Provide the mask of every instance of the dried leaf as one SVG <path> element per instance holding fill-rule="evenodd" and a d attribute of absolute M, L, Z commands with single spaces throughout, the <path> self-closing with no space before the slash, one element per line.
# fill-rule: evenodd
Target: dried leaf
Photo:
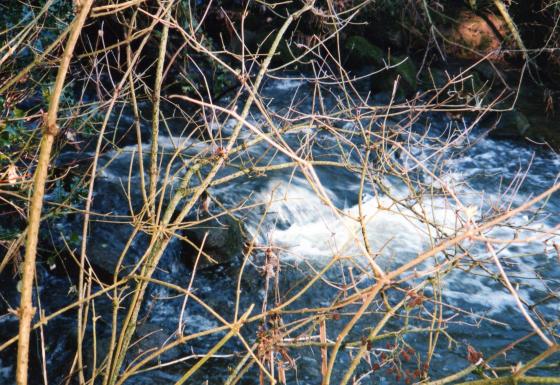
<path fill-rule="evenodd" d="M 75 132 L 71 130 L 67 130 L 65 133 L 65 135 L 68 141 L 72 143 L 77 141 L 75 140 L 77 140 Z"/>
<path fill-rule="evenodd" d="M 467 347 L 467 359 L 470 363 L 474 364 L 478 363 L 479 360 L 482 359 L 483 355 L 471 346 L 469 344 Z"/>
<path fill-rule="evenodd" d="M 17 170 L 17 168 L 14 164 L 10 164 L 8 167 L 6 174 L 9 185 L 14 185 L 17 181 L 20 176 Z"/>
<path fill-rule="evenodd" d="M 326 345 L 327 341 L 326 324 L 326 321 L 323 319 L 320 324 L 320 341 L 323 345 L 321 348 L 321 372 L 323 376 L 323 377 L 327 375 L 328 367 L 327 368 L 328 362 L 327 349 Z"/>

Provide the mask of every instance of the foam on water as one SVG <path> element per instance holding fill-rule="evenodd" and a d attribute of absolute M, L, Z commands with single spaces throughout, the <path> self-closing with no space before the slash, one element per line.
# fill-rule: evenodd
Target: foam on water
<path fill-rule="evenodd" d="M 208 313 L 199 314 L 195 314 L 191 311 L 187 310 L 184 314 L 183 321 L 188 327 L 189 333 L 195 333 L 211 329 L 220 326 L 213 316 Z M 178 319 L 178 316 L 177 312 L 180 307 L 168 306 L 154 306 L 151 321 L 159 325 L 163 325 L 167 324 L 167 321 L 171 319 Z M 168 288 L 158 287 L 155 291 L 155 296 L 158 298 L 170 298 L 176 295 L 176 293 L 167 289 Z M 179 304 L 183 302 L 183 297 L 177 297 L 176 303 Z"/>
<path fill-rule="evenodd" d="M 295 180 L 290 183 L 280 180 L 270 181 L 267 187 L 257 195 L 256 201 L 265 202 L 272 202 L 269 210 L 271 219 L 267 222 L 268 228 L 267 239 L 263 239 L 284 250 L 285 258 L 305 259 L 319 261 L 334 255 L 342 255 L 354 258 L 358 261 L 365 261 L 362 236 L 360 228 L 358 205 L 341 209 L 337 215 L 332 208 L 322 202 L 310 186 L 306 186 L 305 181 Z M 428 247 L 431 234 L 435 234 L 435 228 L 418 220 L 413 211 L 398 207 L 387 197 L 364 196 L 363 213 L 367 231 L 368 241 L 373 251 L 379 251 L 382 256 L 403 260 L 408 257 L 412 257 Z M 446 226 L 452 225 L 450 219 L 455 218 L 444 200 L 430 202 L 430 210 L 426 213 L 432 222 L 450 231 Z M 413 205 L 412 210 L 419 210 L 419 205 Z"/>
<path fill-rule="evenodd" d="M 445 173 L 431 184 L 442 183 L 459 197 L 461 205 L 452 200 L 438 197 L 428 197 L 422 202 L 413 202 L 409 210 L 398 206 L 385 196 L 364 196 L 363 205 L 368 241 L 373 251 L 379 251 L 378 263 L 388 269 L 401 264 L 430 249 L 430 245 L 457 235 L 465 222 L 467 216 L 462 207 L 475 207 L 472 220 L 481 222 L 482 216 L 491 215 L 492 205 L 502 206 L 511 203 L 515 207 L 523 203 L 553 183 L 558 171 L 550 164 L 560 164 L 558 157 L 544 158 L 534 155 L 529 149 L 517 147 L 511 144 L 485 139 L 460 157 L 446 159 Z M 362 264 L 366 263 L 360 226 L 358 206 L 341 207 L 338 214 L 321 200 L 304 179 L 279 178 L 270 181 L 255 197 L 256 202 L 271 202 L 260 241 L 279 247 L 282 261 L 304 260 L 325 264 L 334 254 L 350 257 Z M 466 240 L 462 244 L 476 260 L 485 262 L 488 270 L 454 271 L 443 278 L 443 299 L 453 304 L 474 308 L 490 314 L 495 314 L 516 306 L 515 300 L 503 285 L 489 276 L 498 272 L 484 244 Z M 529 299 L 536 293 L 546 293 L 547 289 L 539 269 L 546 260 L 554 257 L 553 252 L 543 250 L 543 238 L 533 241 L 495 247 L 512 283 L 520 283 L 518 291 L 522 298 Z M 540 234 L 549 234 L 548 242 L 560 242 L 560 236 L 553 222 L 532 223 L 530 214 L 522 213 L 507 221 L 505 226 L 495 228 L 485 235 L 504 240 L 530 238 Z M 520 172 L 526 177 L 523 183 L 529 185 L 525 190 L 516 188 L 504 195 L 502 180 L 510 181 L 520 178 Z M 407 196 L 408 191 L 405 187 L 388 183 L 394 195 L 401 199 Z M 559 304 L 551 303 L 542 307 L 551 310 L 559 310 Z M 472 176 L 481 176 L 481 181 L 473 187 L 471 183 Z M 525 174 L 527 167 L 536 168 L 537 172 Z M 249 225 L 250 231 L 255 232 L 256 219 Z M 333 192 L 327 190 L 336 202 Z M 435 263 L 428 261 L 423 267 Z M 420 220 L 418 214 L 428 220 Z"/>
<path fill-rule="evenodd" d="M 426 196 L 422 202 L 411 201 L 408 208 L 397 205 L 387 196 L 377 195 L 370 191 L 363 196 L 363 214 L 366 225 L 368 242 L 374 252 L 379 252 L 378 262 L 383 268 L 390 269 L 415 257 L 443 239 L 453 237 L 466 221 L 465 207 L 475 207 L 472 220 L 479 221 L 497 207 L 518 206 L 552 184 L 557 177 L 560 157 L 552 154 L 536 155 L 532 149 L 511 143 L 478 138 L 473 133 L 460 138 L 455 146 L 433 156 L 438 147 L 409 145 L 409 151 L 416 159 L 404 156 L 399 161 L 405 169 L 418 170 L 418 161 L 438 172 L 435 178 L 426 173 L 421 174 L 423 182 L 445 192 L 450 190 L 459 197 L 460 203 L 438 196 Z M 305 179 L 287 174 L 275 175 L 264 185 L 232 183 L 220 187 L 219 194 L 224 201 L 231 203 L 255 190 L 252 200 L 268 207 L 266 220 L 258 235 L 261 244 L 271 244 L 280 250 L 281 259 L 286 262 L 304 260 L 319 264 L 326 262 L 336 255 L 348 257 L 363 265 L 367 263 L 360 226 L 358 205 L 341 202 L 334 191 L 341 190 L 333 170 L 323 169 L 326 191 L 337 210 L 324 203 Z M 457 270 L 443 278 L 444 298 L 453 303 L 468 303 L 482 308 L 489 312 L 498 312 L 515 305 L 513 298 L 502 285 L 487 277 L 487 272 L 468 273 Z M 542 282 L 536 278 L 539 274 L 538 267 L 548 256 L 542 249 L 542 241 L 510 245 L 499 250 L 499 257 L 506 261 L 508 271 L 513 271 L 531 282 L 531 288 L 520 286 L 520 295 L 527 299 L 536 291 L 547 292 Z M 517 230 L 504 226 L 493 230 L 487 235 L 502 239 L 530 237 L 543 232 L 553 233 L 554 218 L 540 224 L 533 224 L 528 213 L 522 213 L 507 222 Z M 172 153 L 179 150 L 185 155 L 213 151 L 212 144 L 191 138 L 160 136 L 159 143 L 163 152 Z M 132 153 L 137 154 L 137 145 L 132 145 L 104 155 L 104 160 L 114 162 L 117 166 L 102 167 L 103 177 L 120 178 L 127 174 Z M 461 244 L 478 260 L 485 261 L 490 271 L 496 273 L 485 246 L 466 241 Z M 403 200 L 409 195 L 408 187 L 385 178 L 384 182 L 396 199 Z M 302 85 L 301 81 L 289 79 L 272 83 L 266 87 L 282 90 L 291 90 Z M 250 213 L 247 225 L 249 232 L 256 233 L 264 209 L 259 213 Z M 210 124 L 214 133 L 230 131 L 238 121 L 228 118 L 222 125 Z M 249 155 L 260 156 L 265 153 L 268 143 L 249 147 Z M 346 190 L 357 193 L 360 184 L 356 181 L 346 185 Z M 297 134 L 286 138 L 287 142 L 299 145 Z M 274 161 L 278 162 L 284 159 L 282 154 L 276 154 Z M 345 123 L 344 128 L 351 131 L 354 123 Z M 260 115 L 253 114 L 251 122 L 255 124 Z M 519 188 L 507 188 L 523 180 Z M 464 142 L 476 143 L 467 149 Z M 144 144 L 144 151 L 149 152 L 149 144 Z M 558 207 L 558 202 L 554 201 L 550 205 Z M 429 261 L 419 268 L 430 266 Z"/>
<path fill-rule="evenodd" d="M 286 78 L 285 79 L 277 80 L 271 83 L 267 84 L 267 88 L 285 91 L 292 90 L 301 86 L 304 82 L 301 80 Z"/>
<path fill-rule="evenodd" d="M 127 177 L 131 161 L 138 161 L 138 144 L 133 144 L 109 151 L 102 156 L 100 160 L 100 166 L 98 170 L 99 176 L 110 180 L 121 180 Z M 182 154 L 212 153 L 212 145 L 191 137 L 173 136 L 165 136 L 163 135 L 158 137 L 159 151 L 168 154 L 174 154 L 178 151 Z M 147 157 L 151 149 L 151 143 L 142 143 L 142 149 L 145 159 L 145 163 L 144 167 L 147 167 Z M 132 168 L 132 177 L 137 176 L 138 171 L 138 167 Z"/>
<path fill-rule="evenodd" d="M 443 286 L 442 295 L 445 300 L 452 303 L 467 303 L 471 305 L 475 305 L 490 314 L 502 313 L 508 309 L 516 309 L 517 305 L 515 299 L 507 289 L 495 279 L 489 277 L 488 273 L 479 268 L 475 268 L 469 273 L 457 269 L 443 279 Z M 533 293 L 546 293 L 546 287 L 542 280 L 538 279 L 540 275 L 538 270 L 543 263 L 552 256 L 543 254 L 542 245 L 537 242 L 528 242 L 521 247 L 513 245 L 500 250 L 498 254 L 501 263 L 508 273 L 509 279 L 514 286 L 519 283 L 517 292 L 522 299 L 529 300 Z M 491 256 L 483 246 L 478 245 L 471 248 L 471 253 L 476 261 L 491 261 L 485 265 L 487 270 L 498 276 L 497 269 L 491 260 Z M 489 236 L 504 239 L 512 239 L 504 235 L 506 229 L 502 228 L 498 230 L 490 232 Z M 522 236 L 530 236 L 531 232 L 527 231 Z M 558 308 L 557 304 L 550 303 L 550 306 Z"/>

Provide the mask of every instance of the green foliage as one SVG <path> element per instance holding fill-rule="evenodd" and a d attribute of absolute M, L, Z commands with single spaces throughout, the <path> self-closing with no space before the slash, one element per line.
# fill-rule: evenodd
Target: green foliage
<path fill-rule="evenodd" d="M 53 2 L 47 11 L 37 20 L 35 25 L 36 33 L 27 34 L 27 38 L 24 44 L 19 46 L 20 50 L 15 53 L 19 60 L 14 62 L 17 66 L 21 68 L 28 64 L 34 59 L 36 54 L 52 43 L 68 26 L 74 17 L 73 2 L 60 0 Z M 7 42 L 17 36 L 25 28 L 29 28 L 33 20 L 43 8 L 47 2 L 46 0 L 34 1 L 36 2 L 13 1 L 1 2 L 6 4 L 0 4 L 0 25 L 5 33 L 0 40 Z"/>
<path fill-rule="evenodd" d="M 25 134 L 25 130 L 19 122 L 15 121 L 16 122 L 4 122 L 0 123 L 0 147 L 5 149 L 10 148 L 17 144 L 21 144 Z"/>
<path fill-rule="evenodd" d="M 218 70 L 215 75 L 214 82 L 214 93 L 215 95 L 219 94 L 225 90 L 230 84 L 229 78 L 225 72 L 221 71 Z"/>
<path fill-rule="evenodd" d="M 0 166 L 4 166 L 7 164 L 12 162 L 17 152 L 21 150 L 26 144 L 30 136 L 30 131 L 26 128 L 24 118 L 25 115 L 23 111 L 17 108 L 14 108 L 8 111 L 4 111 L 4 115 L 8 115 L 5 119 L 0 121 Z M 0 109 L 4 108 L 2 101 L 0 101 Z"/>
<path fill-rule="evenodd" d="M 0 241 L 7 241 L 17 239 L 17 238 L 20 234 L 20 230 L 16 227 L 15 226 L 11 226 L 8 228 L 4 227 L 0 224 Z"/>

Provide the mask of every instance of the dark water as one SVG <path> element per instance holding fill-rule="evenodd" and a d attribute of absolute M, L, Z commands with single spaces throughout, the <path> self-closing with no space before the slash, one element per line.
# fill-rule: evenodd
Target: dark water
<path fill-rule="evenodd" d="M 560 157 L 518 143 L 488 139 L 482 126 L 467 131 L 468 121 L 454 122 L 444 115 L 426 114 L 403 141 L 406 150 L 438 175 L 435 179 L 405 153 L 394 153 L 388 161 L 408 170 L 416 185 L 408 186 L 394 176 L 379 174 L 379 178 L 395 198 L 411 197 L 411 188 L 434 188 L 434 195 L 425 194 L 422 200 L 409 199 L 410 208 L 395 206 L 386 194 L 366 183 L 363 196 L 369 243 L 374 250 L 382 250 L 377 260 L 384 269 L 394 268 L 430 248 L 431 244 L 457 233 L 457 215 L 466 218 L 461 206 L 470 208 L 474 221 L 481 222 L 510 207 L 516 207 L 554 184 L 560 170 Z M 305 176 L 291 168 L 257 177 L 244 177 L 209 190 L 213 198 L 232 211 L 244 204 L 256 206 L 234 212 L 263 247 L 246 267 L 241 281 L 240 312 L 254 303 L 259 310 L 265 297 L 265 278 L 262 272 L 265 246 L 274 246 L 280 259 L 279 294 L 281 300 L 293 295 L 336 255 L 346 255 L 351 263 L 337 263 L 324 277 L 287 309 L 291 310 L 332 305 L 342 286 L 349 283 L 351 266 L 353 277 L 362 288 L 372 283 L 371 276 L 358 269 L 367 265 L 359 239 L 358 223 L 352 218 L 358 217 L 359 174 L 337 167 L 317 167 L 317 174 L 332 204 L 341 211 L 336 213 L 319 199 Z M 428 284 L 423 295 L 438 298 L 437 305 L 427 300 L 423 307 L 404 312 L 386 325 L 385 332 L 398 330 L 407 322 L 409 329 L 430 327 L 432 309 L 442 303 L 446 335 L 441 334 L 428 372 L 434 380 L 468 366 L 466 346 L 472 345 L 486 357 L 531 332 L 510 294 L 495 277 L 497 271 L 484 244 L 469 239 L 460 245 L 468 254 L 453 272 L 443 275 L 436 291 Z M 556 227 L 560 206 L 560 196 L 557 192 L 543 205 L 508 220 L 507 225 L 496 227 L 487 235 L 504 240 L 529 237 L 532 241 L 494 246 L 513 283 L 519 285 L 519 293 L 529 304 L 538 303 L 537 312 L 547 322 L 557 319 L 560 309 L 557 293 L 560 286 L 559 258 L 551 244 L 560 241 Z M 95 195 L 97 207 L 113 214 L 128 215 L 125 195 L 131 160 L 137 159 L 137 146 L 131 145 L 104 155 Z M 142 335 L 154 333 L 146 348 L 174 339 L 184 298 L 161 286 L 151 286 L 139 329 Z M 241 263 L 237 261 L 197 272 L 193 287 L 195 293 L 228 320 L 233 320 L 236 287 Z M 287 136 L 287 142 L 294 150 L 307 141 L 314 141 L 306 150 L 319 160 L 341 160 L 341 150 L 357 165 L 361 142 L 357 128 L 348 122 L 339 123 L 348 133 L 345 142 L 326 131 L 305 130 Z M 75 314 L 67 313 L 45 326 L 50 384 L 60 383 L 72 357 Z M 63 274 L 54 274 L 44 262 L 38 267 L 39 295 L 47 314 L 76 298 L 69 290 L 72 284 Z M 191 379 L 191 383 L 222 383 L 245 351 L 240 341 L 233 339 Z M 321 381 L 319 349 L 308 347 L 288 350 L 298 367 L 287 372 L 288 383 L 315 384 Z M 192 274 L 178 241 L 172 243 L 161 262 L 155 277 L 187 288 Z M 283 114 L 291 99 L 311 92 L 304 83 L 295 80 L 269 81 L 263 92 L 272 99 L 269 108 Z M 259 156 L 258 164 L 281 163 L 290 159 L 263 142 L 230 159 L 229 164 L 217 177 L 224 176 Z M 126 384 L 168 384 L 178 380 L 196 359 L 133 376 Z M 371 361 L 379 360 L 382 352 L 390 350 L 385 343 L 409 344 L 423 361 L 427 355 L 428 333 L 410 333 L 398 339 L 384 340 L 372 346 Z M 184 315 L 186 333 L 196 333 L 222 325 L 211 314 L 191 300 Z M 532 337 L 495 362 L 500 366 L 514 365 L 519 361 L 527 361 L 546 347 L 537 337 Z M 161 363 L 196 354 L 203 354 L 224 335 L 218 334 L 192 341 L 160 357 Z M 214 148 L 205 142 L 179 136 L 162 136 L 160 148 L 171 153 L 179 147 L 183 156 Z M 101 347 L 109 337 L 111 303 L 103 296 L 96 301 L 98 343 Z M 347 339 L 357 342 L 380 317 L 374 310 L 382 310 L 382 302 L 371 305 L 372 312 L 362 318 Z M 127 231 L 99 233 L 89 246 L 100 249 L 125 242 Z M 0 382 L 10 384 L 14 374 L 14 348 L 0 354 Z M 334 339 L 357 306 L 345 308 L 338 320 L 329 320 L 328 337 Z M 0 317 L 0 336 L 3 341 L 17 332 L 17 319 L 8 315 Z M 362 383 L 397 383 L 394 376 L 382 370 L 363 377 Z M 17 307 L 14 281 L 2 286 L 2 306 Z M 333 383 L 339 381 L 350 361 L 348 351 L 339 353 Z M 33 383 L 41 383 L 39 344 L 33 348 Z M 391 303 L 402 299 L 409 285 L 405 283 L 398 289 L 389 291 Z M 258 370 L 254 366 L 240 383 L 253 384 L 258 382 Z M 241 332 L 252 343 L 258 324 L 247 325 Z M 139 175 L 132 172 L 133 199 L 139 199 Z M 67 235 L 76 222 L 59 222 L 57 229 Z M 283 317 L 284 324 L 305 318 L 296 312 Z M 327 109 L 336 106 L 337 95 L 325 97 Z M 444 152 L 438 144 L 442 137 L 451 143 Z M 364 362 L 357 370 L 358 375 L 368 372 L 369 365 Z M 418 219 L 414 212 L 423 212 L 432 225 Z M 236 122 L 230 119 L 222 129 L 226 134 Z M 86 350 L 91 350 L 91 328 L 86 337 Z M 250 120 L 258 123 L 262 117 L 255 111 Z M 414 371 L 416 360 L 402 365 Z M 419 268 L 428 269 L 437 262 L 432 260 Z M 451 190 L 461 203 L 442 192 Z M 300 110 L 310 110 L 310 101 L 305 101 Z M 252 134 L 247 130 L 241 140 L 248 140 Z M 553 375 L 553 369 L 534 372 Z M 310 330 L 309 335 L 317 335 L 319 330 Z M 275 296 L 268 295 L 269 307 Z M 170 181 L 176 185 L 181 175 Z M 221 211 L 215 203 L 212 210 Z M 180 167 L 178 160 L 172 169 Z"/>

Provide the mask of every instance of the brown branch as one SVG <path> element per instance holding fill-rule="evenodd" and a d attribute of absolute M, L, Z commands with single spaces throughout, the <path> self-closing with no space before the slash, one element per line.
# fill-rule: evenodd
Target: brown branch
<path fill-rule="evenodd" d="M 60 65 L 51 99 L 45 128 L 45 132 L 41 142 L 37 167 L 34 175 L 33 192 L 29 213 L 28 228 L 24 257 L 21 295 L 19 313 L 20 318 L 16 376 L 16 384 L 21 385 L 26 385 L 28 376 L 28 364 L 29 344 L 31 328 L 31 321 L 35 312 L 32 302 L 32 291 L 39 230 L 41 219 L 41 214 L 51 152 L 54 140 L 59 131 L 57 121 L 60 99 L 73 51 L 87 16 L 93 0 L 85 0 L 70 33 Z"/>

